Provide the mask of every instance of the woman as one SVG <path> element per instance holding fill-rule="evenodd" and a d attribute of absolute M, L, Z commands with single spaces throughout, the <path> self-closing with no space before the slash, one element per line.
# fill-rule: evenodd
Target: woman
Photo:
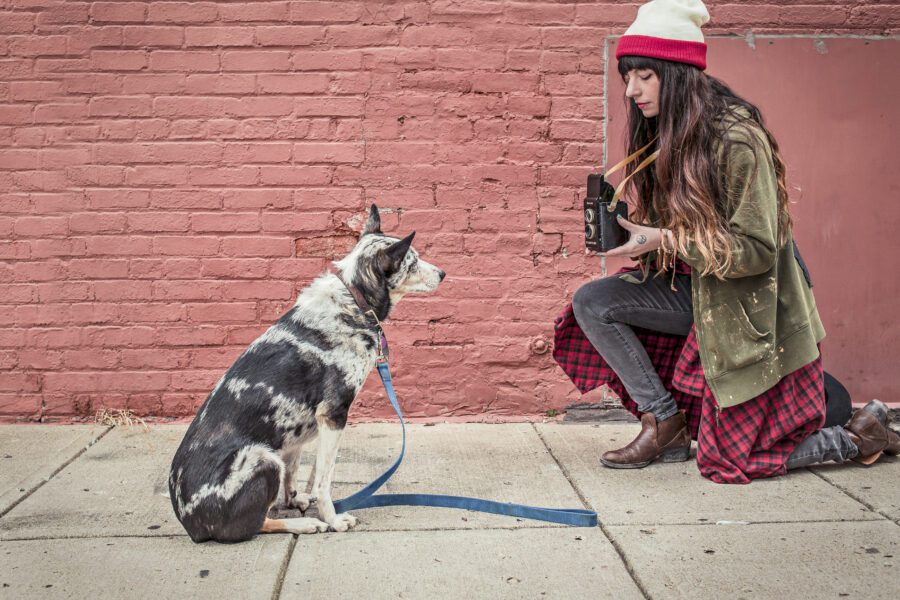
<path fill-rule="evenodd" d="M 620 395 L 624 405 L 641 419 L 641 432 L 628 446 L 602 454 L 601 463 L 612 468 L 641 468 L 660 458 L 665 462 L 688 460 L 691 438 L 698 439 L 697 461 L 702 475 L 720 483 L 742 483 L 820 462 L 856 460 L 868 464 L 885 452 L 900 454 L 900 436 L 887 427 L 887 408 L 876 399 L 856 414 L 846 425 L 822 429 L 825 417 L 824 377 L 818 345 L 825 335 L 810 287 L 794 253 L 783 160 L 756 106 L 737 96 L 722 82 L 705 74 L 706 48 L 700 28 L 710 17 L 700 0 L 653 0 L 640 8 L 637 18 L 620 40 L 617 48 L 618 70 L 627 86 L 629 155 L 648 144 L 660 152 L 652 167 L 634 173 L 629 185 L 634 199 L 630 221 L 619 220 L 631 235 L 629 241 L 604 256 L 639 257 L 641 270 L 589 282 L 576 292 L 572 306 L 558 321 L 555 357 L 583 392 L 605 383 Z"/>

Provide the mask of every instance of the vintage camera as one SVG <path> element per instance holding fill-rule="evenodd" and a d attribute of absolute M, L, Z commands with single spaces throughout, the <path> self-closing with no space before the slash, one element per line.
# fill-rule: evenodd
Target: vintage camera
<path fill-rule="evenodd" d="M 628 219 L 627 204 L 621 201 L 617 202 L 612 213 L 609 208 L 616 190 L 605 180 L 603 174 L 588 174 L 587 187 L 587 195 L 584 200 L 584 212 L 585 244 L 587 248 L 596 251 L 604 252 L 622 245 L 628 241 L 628 232 L 617 222 L 617 215 Z"/>

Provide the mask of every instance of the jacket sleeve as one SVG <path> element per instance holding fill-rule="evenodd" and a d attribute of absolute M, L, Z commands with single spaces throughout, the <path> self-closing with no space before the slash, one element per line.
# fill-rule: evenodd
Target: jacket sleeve
<path fill-rule="evenodd" d="M 726 135 L 735 142 L 731 144 L 725 164 L 725 186 L 728 196 L 725 200 L 726 214 L 730 212 L 728 219 L 728 240 L 733 251 L 732 262 L 724 277 L 735 278 L 757 275 L 767 272 L 774 266 L 777 257 L 778 223 L 778 188 L 770 146 L 762 131 L 746 126 L 736 126 Z M 680 257 L 694 269 L 702 272 L 708 264 L 693 242 L 688 242 L 687 253 L 679 253 Z"/>

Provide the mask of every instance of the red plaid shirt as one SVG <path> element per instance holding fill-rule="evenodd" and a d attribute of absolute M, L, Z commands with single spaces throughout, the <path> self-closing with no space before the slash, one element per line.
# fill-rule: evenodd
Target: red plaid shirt
<path fill-rule="evenodd" d="M 821 357 L 785 377 L 772 388 L 757 397 L 732 407 L 720 409 L 705 379 L 694 328 L 684 337 L 634 328 L 666 388 L 670 390 L 680 409 L 684 410 L 692 437 L 698 442 L 697 463 L 702 475 L 717 483 L 748 483 L 753 479 L 780 475 L 786 472 L 785 462 L 800 442 L 821 428 L 825 419 L 824 377 Z M 570 304 L 556 320 L 554 358 L 583 394 L 604 384 L 619 396 L 624 407 L 638 418 L 641 414 L 616 374 L 596 351 L 579 327 Z"/>

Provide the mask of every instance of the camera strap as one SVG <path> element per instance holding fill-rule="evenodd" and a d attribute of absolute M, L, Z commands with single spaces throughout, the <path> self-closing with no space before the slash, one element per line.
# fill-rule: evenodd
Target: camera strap
<path fill-rule="evenodd" d="M 639 163 L 635 170 L 623 179 L 617 187 L 608 207 L 609 212 L 613 212 L 617 203 L 619 200 L 624 189 L 628 182 L 635 174 L 643 169 L 656 160 L 660 153 L 660 149 L 656 151 Z M 656 135 L 649 143 L 635 152 L 628 156 L 608 170 L 604 176 L 605 180 L 610 174 L 614 173 L 623 167 L 629 164 L 651 146 L 659 138 Z"/>
<path fill-rule="evenodd" d="M 623 179 L 617 187 L 609 206 L 609 211 L 612 212 L 622 193 L 629 180 L 637 173 L 656 160 L 660 153 L 659 149 L 645 159 L 637 166 L 633 172 Z"/>
<path fill-rule="evenodd" d="M 604 175 L 605 180 L 610 175 L 614 173 L 631 162 L 651 146 L 658 138 L 656 135 L 648 144 L 634 152 L 606 171 Z"/>

